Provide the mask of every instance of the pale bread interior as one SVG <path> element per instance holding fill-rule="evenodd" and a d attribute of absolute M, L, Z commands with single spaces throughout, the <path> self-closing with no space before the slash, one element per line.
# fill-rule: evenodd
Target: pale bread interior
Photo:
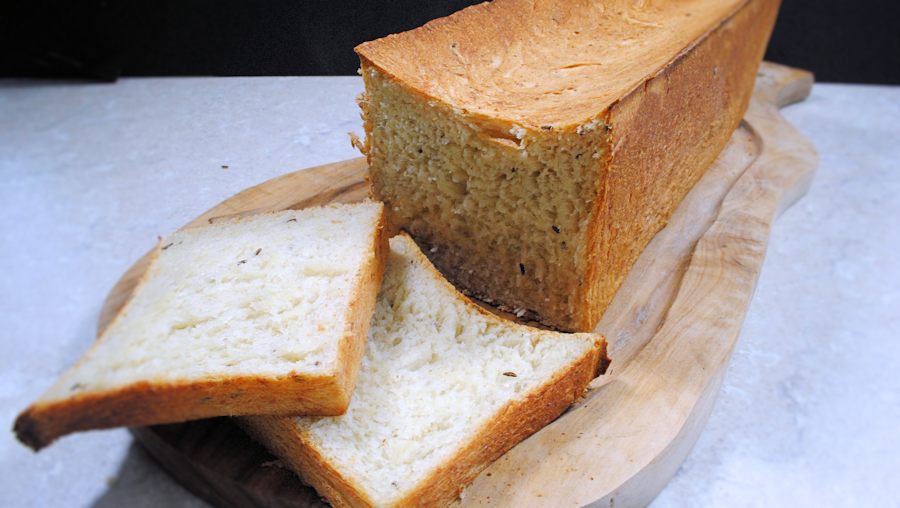
<path fill-rule="evenodd" d="M 244 376 L 274 377 L 294 373 L 333 375 L 337 370 L 338 343 L 349 318 L 347 311 L 360 267 L 370 255 L 381 211 L 380 204 L 367 203 L 355 205 L 337 205 L 218 221 L 211 226 L 178 232 L 161 241 L 157 257 L 130 301 L 91 350 L 44 395 L 39 402 L 59 400 L 77 394 L 111 390 L 139 382 L 187 382 Z"/>
<path fill-rule="evenodd" d="M 479 297 L 518 313 L 531 312 L 558 327 L 572 329 L 570 320 L 578 305 L 578 287 L 586 281 L 588 232 L 599 172 L 603 166 L 605 124 L 594 122 L 579 128 L 579 134 L 559 135 L 550 130 L 536 137 L 515 129 L 487 134 L 446 107 L 438 107 L 366 63 L 362 64 L 367 96 L 361 103 L 367 122 L 371 179 L 375 194 L 384 201 L 391 220 L 426 245 L 429 258 L 458 286 Z"/>
<path fill-rule="evenodd" d="M 339 417 L 307 417 L 295 419 L 296 426 L 305 443 L 321 455 L 328 464 L 378 505 L 389 505 L 403 498 L 457 453 L 511 401 L 520 399 L 552 380 L 560 372 L 595 348 L 598 336 L 587 334 L 564 334 L 525 327 L 487 314 L 463 298 L 432 268 L 409 236 L 393 237 L 384 281 L 379 295 L 356 388 L 347 414 Z"/>

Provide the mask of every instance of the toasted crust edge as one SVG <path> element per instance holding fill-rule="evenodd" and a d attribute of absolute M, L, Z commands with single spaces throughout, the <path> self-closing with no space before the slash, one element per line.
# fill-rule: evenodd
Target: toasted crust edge
<path fill-rule="evenodd" d="M 591 380 L 604 371 L 611 361 L 607 356 L 607 343 L 601 335 L 583 333 L 578 335 L 594 338 L 594 346 L 541 386 L 508 403 L 451 458 L 393 506 L 443 505 L 453 501 L 468 484 L 488 465 L 518 443 L 551 422 L 583 394 Z M 375 504 L 363 488 L 341 474 L 310 442 L 305 433 L 297 427 L 292 418 L 281 418 L 273 416 L 253 416 L 236 419 L 238 423 L 253 439 L 262 444 L 287 464 L 307 483 L 336 507 L 363 507 Z M 430 274 L 470 310 L 504 325 L 534 332 L 534 328 L 501 318 L 480 307 L 458 291 L 439 272 L 405 232 L 397 236 L 410 244 L 415 257 L 426 267 Z M 555 334 L 560 332 L 542 331 L 541 333 Z"/>
<path fill-rule="evenodd" d="M 142 381 L 113 390 L 83 394 L 52 402 L 32 404 L 16 418 L 13 429 L 19 441 L 37 452 L 61 436 L 78 431 L 126 426 L 139 426 L 170 423 L 213 417 L 257 414 L 334 416 L 345 413 L 350 402 L 375 303 L 385 268 L 387 239 L 383 203 L 373 202 L 379 208 L 370 253 L 360 269 L 347 311 L 347 326 L 340 340 L 336 368 L 330 375 L 308 375 L 296 373 L 277 377 L 263 376 L 216 377 L 201 381 L 158 383 Z M 145 283 L 161 249 L 162 240 L 155 249 L 147 269 L 138 281 L 135 291 Z M 109 324 L 119 320 L 131 303 L 130 298 Z M 94 343 L 104 340 L 107 327 Z"/>

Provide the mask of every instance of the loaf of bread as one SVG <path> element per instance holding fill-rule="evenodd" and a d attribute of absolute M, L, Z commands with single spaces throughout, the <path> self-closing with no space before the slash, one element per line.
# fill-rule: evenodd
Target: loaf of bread
<path fill-rule="evenodd" d="M 526 327 L 490 314 L 461 295 L 435 269 L 407 235 L 393 237 L 383 285 L 379 295 L 355 393 L 347 413 L 339 417 L 284 418 L 261 416 L 239 418 L 239 423 L 259 441 L 268 447 L 335 506 L 441 506 L 452 502 L 481 469 L 523 439 L 553 420 L 580 396 L 606 360 L 604 338 L 593 334 L 565 334 Z"/>
<path fill-rule="evenodd" d="M 17 419 L 14 430 L 21 441 L 37 450 L 63 434 L 86 429 L 157 424 L 226 415 L 265 414 L 296 415 L 300 414 L 341 415 L 349 403 L 382 276 L 387 248 L 382 204 L 369 202 L 258 215 L 178 232 L 161 241 L 153 254 L 154 258 L 129 301 L 80 361 Z"/>
<path fill-rule="evenodd" d="M 726 144 L 748 105 L 754 81 L 778 8 L 778 0 L 498 0 L 473 6 L 410 31 L 358 45 L 366 92 L 360 99 L 367 138 L 359 145 L 368 158 L 373 195 L 384 202 L 390 220 L 410 232 L 441 271 L 459 287 L 476 296 L 564 330 L 592 330 L 637 257 Z"/>

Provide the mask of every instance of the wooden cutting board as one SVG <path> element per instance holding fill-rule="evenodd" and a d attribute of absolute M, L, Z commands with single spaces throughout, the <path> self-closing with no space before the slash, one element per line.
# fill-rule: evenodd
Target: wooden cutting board
<path fill-rule="evenodd" d="M 606 376 L 596 379 L 583 401 L 489 466 L 464 493 L 460 505 L 553 506 L 640 506 L 649 503 L 665 485 L 693 447 L 711 411 L 748 308 L 763 261 L 772 221 L 807 191 L 818 159 L 812 146 L 781 118 L 778 108 L 807 97 L 814 82 L 810 73 L 764 62 L 758 77 L 755 92 L 744 122 L 721 155 L 642 254 L 596 330 L 608 337 L 613 363 Z M 133 434 L 176 480 L 204 499 L 222 507 L 306 507 L 322 505 L 317 495 L 225 418 L 134 429 Z M 210 222 L 222 217 L 364 199 L 366 192 L 364 159 L 355 159 L 287 174 L 241 192 L 195 219 L 188 226 Z M 145 256 L 126 273 L 107 298 L 99 324 L 101 331 L 125 301 L 147 265 Z"/>

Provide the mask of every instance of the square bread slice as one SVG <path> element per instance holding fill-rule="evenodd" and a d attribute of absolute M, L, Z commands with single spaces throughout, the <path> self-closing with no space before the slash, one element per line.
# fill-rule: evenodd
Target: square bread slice
<path fill-rule="evenodd" d="M 347 411 L 384 268 L 387 245 L 382 204 L 370 202 L 255 215 L 180 231 L 159 242 L 151 262 L 131 298 L 82 358 L 17 419 L 14 429 L 20 441 L 37 450 L 60 436 L 78 430 L 156 424 L 227 415 L 266 414 L 295 415 L 337 415 Z"/>
<path fill-rule="evenodd" d="M 452 502 L 483 468 L 526 437 L 548 424 L 581 396 L 602 365 L 606 365 L 606 344 L 602 336 L 591 334 L 566 334 L 532 328 L 499 318 L 469 301 L 442 277 L 407 235 L 393 237 L 384 280 L 377 302 L 356 390 L 347 413 L 339 417 L 282 418 L 265 416 L 241 417 L 238 421 L 254 438 L 269 448 L 335 506 L 438 506 Z"/>
<path fill-rule="evenodd" d="M 357 48 L 366 92 L 360 99 L 367 139 L 360 146 L 368 159 L 373 196 L 385 203 L 389 223 L 408 230 L 442 272 L 459 287 L 480 298 L 566 331 L 592 331 L 640 253 L 722 150 L 743 118 L 779 4 L 779 0 L 698 0 L 664 1 L 608 0 L 496 0 L 475 5 L 415 29 L 361 44 Z"/>

